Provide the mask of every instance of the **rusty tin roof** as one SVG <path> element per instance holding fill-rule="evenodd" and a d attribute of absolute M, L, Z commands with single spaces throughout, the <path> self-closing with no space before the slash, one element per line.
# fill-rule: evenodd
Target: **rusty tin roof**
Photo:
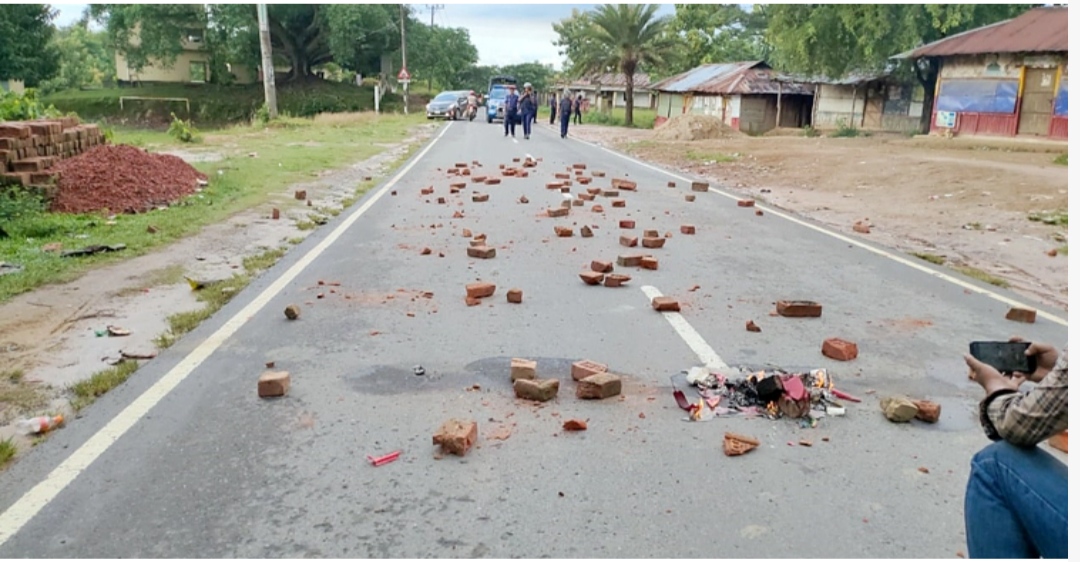
<path fill-rule="evenodd" d="M 1007 20 L 957 34 L 917 48 L 905 54 L 904 58 L 936 57 L 993 53 L 1050 52 L 1068 52 L 1068 7 L 1040 7 L 1031 10 L 1011 20 Z"/>
<path fill-rule="evenodd" d="M 650 89 L 666 92 L 727 95 L 740 94 L 777 94 L 782 87 L 784 94 L 812 95 L 812 90 L 804 84 L 778 81 L 772 69 L 762 61 L 745 61 L 729 63 L 706 64 L 683 73 L 660 81 L 651 85 Z"/>
<path fill-rule="evenodd" d="M 582 77 L 574 80 L 568 85 L 571 87 L 591 87 L 599 86 L 603 88 L 625 88 L 626 84 L 626 79 L 624 74 L 620 73 L 605 73 Z M 650 79 L 647 73 L 635 73 L 633 81 L 634 87 L 643 89 L 648 87 L 650 83 Z"/>

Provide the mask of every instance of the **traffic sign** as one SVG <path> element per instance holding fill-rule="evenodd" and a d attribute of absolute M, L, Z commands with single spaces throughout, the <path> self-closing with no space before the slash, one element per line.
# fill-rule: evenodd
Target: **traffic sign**
<path fill-rule="evenodd" d="M 397 76 L 398 80 L 402 81 L 406 81 L 410 80 L 411 76 L 405 68 L 403 67 Z"/>

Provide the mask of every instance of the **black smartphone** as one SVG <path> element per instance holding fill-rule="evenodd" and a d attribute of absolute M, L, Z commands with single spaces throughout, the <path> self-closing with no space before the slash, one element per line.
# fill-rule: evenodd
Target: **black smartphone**
<path fill-rule="evenodd" d="M 1002 373 L 1013 372 L 1028 374 L 1034 373 L 1037 367 L 1037 358 L 1033 356 L 1026 356 L 1025 353 L 1031 342 L 971 342 L 969 348 L 970 354 L 980 361 L 993 367 Z"/>

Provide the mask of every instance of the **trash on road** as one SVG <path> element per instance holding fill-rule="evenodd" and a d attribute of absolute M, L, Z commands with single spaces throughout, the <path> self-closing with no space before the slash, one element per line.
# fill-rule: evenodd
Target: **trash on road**
<path fill-rule="evenodd" d="M 423 376 L 427 373 L 426 372 L 425 368 L 421 365 L 417 365 L 413 367 L 413 372 L 415 376 Z"/>
<path fill-rule="evenodd" d="M 672 378 L 673 395 L 678 407 L 689 414 L 683 421 L 709 421 L 718 417 L 743 416 L 763 416 L 773 420 L 783 417 L 799 420 L 804 427 L 816 427 L 819 419 L 829 416 L 842 416 L 847 413 L 839 400 L 841 395 L 850 396 L 837 390 L 830 374 L 824 369 L 816 369 L 806 372 L 792 373 L 776 368 L 755 371 L 745 368 L 738 368 L 738 377 L 711 371 L 704 367 L 694 367 L 684 372 L 687 383 L 699 393 L 697 400 L 689 399 Z"/>
<path fill-rule="evenodd" d="M 153 359 L 157 356 L 157 352 L 142 353 L 128 352 L 121 350 L 120 355 L 122 359 L 135 360 L 148 360 Z"/>
<path fill-rule="evenodd" d="M 112 325 L 106 326 L 106 333 L 111 337 L 123 337 L 131 335 L 131 331 L 118 326 Z"/>
<path fill-rule="evenodd" d="M 387 464 L 396 460 L 400 457 L 400 451 L 396 451 L 377 457 L 367 456 L 367 458 L 372 465 L 377 467 L 382 465 Z"/>
<path fill-rule="evenodd" d="M 64 418 L 61 414 L 56 416 L 41 416 L 20 420 L 15 425 L 16 431 L 23 435 L 31 435 L 42 434 L 61 427 L 64 423 Z"/>
<path fill-rule="evenodd" d="M 94 245 L 85 247 L 80 249 L 65 251 L 60 254 L 61 257 L 76 257 L 87 256 L 99 253 L 121 251 L 127 249 L 126 244 L 116 244 L 114 245 Z"/>

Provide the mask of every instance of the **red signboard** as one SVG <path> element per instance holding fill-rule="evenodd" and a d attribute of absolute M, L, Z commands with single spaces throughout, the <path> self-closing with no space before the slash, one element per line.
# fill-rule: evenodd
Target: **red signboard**
<path fill-rule="evenodd" d="M 398 80 L 404 81 L 405 80 L 409 80 L 411 76 L 405 68 L 402 68 L 400 72 L 399 72 L 397 76 Z"/>

